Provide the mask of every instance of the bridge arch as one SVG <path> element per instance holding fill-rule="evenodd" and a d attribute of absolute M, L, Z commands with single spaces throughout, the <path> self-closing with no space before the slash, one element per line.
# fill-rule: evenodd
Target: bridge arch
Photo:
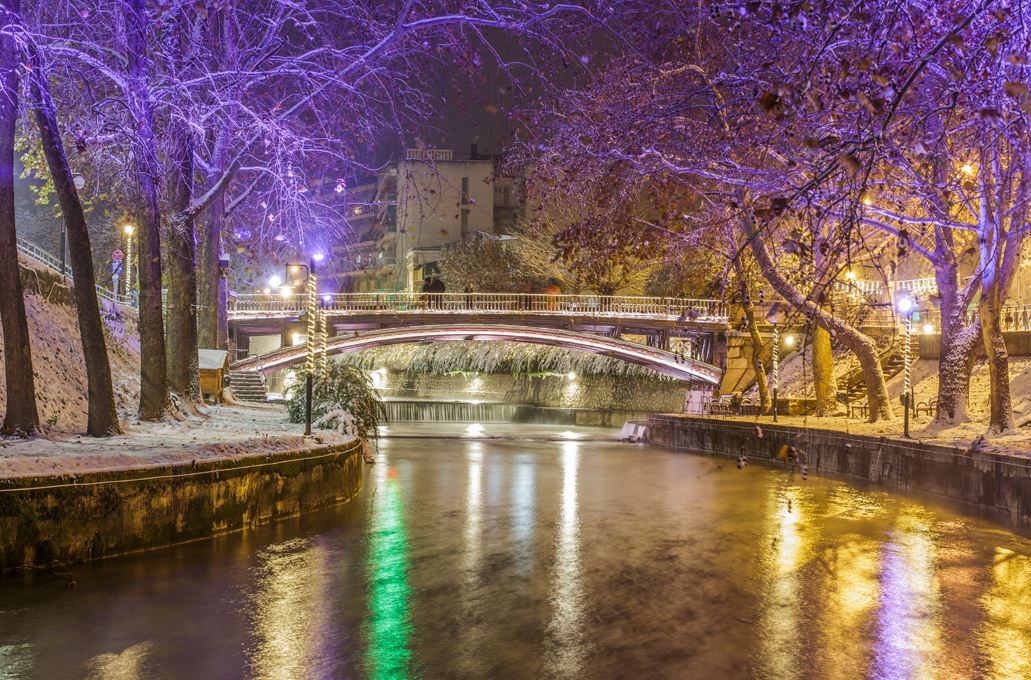
<path fill-rule="evenodd" d="M 390 328 L 328 338 L 326 344 L 327 355 L 347 353 L 364 349 L 415 342 L 438 341 L 478 341 L 501 340 L 573 349 L 618 359 L 649 368 L 674 378 L 710 385 L 718 385 L 723 372 L 714 366 L 660 349 L 601 336 L 559 329 L 506 325 L 452 324 L 448 325 Z M 244 359 L 232 365 L 233 370 L 257 371 L 265 374 L 304 363 L 307 355 L 307 344 L 282 348 L 264 355 Z"/>

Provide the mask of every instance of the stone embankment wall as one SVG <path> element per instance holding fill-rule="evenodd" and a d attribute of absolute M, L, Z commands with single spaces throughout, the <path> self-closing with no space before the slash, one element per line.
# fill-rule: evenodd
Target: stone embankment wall
<path fill-rule="evenodd" d="M 350 500 L 360 489 L 362 474 L 361 441 L 259 457 L 213 461 L 67 476 L 0 479 L 0 568 L 79 562 L 206 538 L 262 524 Z"/>
<path fill-rule="evenodd" d="M 649 442 L 733 457 L 745 455 L 752 459 L 775 460 L 782 445 L 793 446 L 807 453 L 810 471 L 881 483 L 901 491 L 925 493 L 1023 521 L 1031 520 L 1031 458 L 871 436 L 849 435 L 839 431 L 806 429 L 768 424 L 758 425 L 740 421 L 673 415 L 653 415 L 650 420 Z"/>
<path fill-rule="evenodd" d="M 533 377 L 503 374 L 433 375 L 402 372 L 389 372 L 380 391 L 384 398 L 402 400 L 412 399 L 442 401 L 476 400 L 523 404 L 529 406 L 552 408 L 647 412 L 682 412 L 686 387 L 681 383 L 673 381 L 601 376 L 578 376 L 574 379 L 560 376 Z"/>

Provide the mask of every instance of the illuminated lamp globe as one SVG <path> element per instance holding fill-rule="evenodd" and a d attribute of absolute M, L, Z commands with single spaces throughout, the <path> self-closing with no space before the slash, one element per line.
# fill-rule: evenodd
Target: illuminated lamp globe
<path fill-rule="evenodd" d="M 134 231 L 134 226 L 130 224 L 126 224 L 124 228 L 124 231 L 127 235 L 131 237 Z"/>
<path fill-rule="evenodd" d="M 85 185 L 85 180 L 82 175 L 77 174 L 73 176 L 73 184 L 76 190 L 82 190 Z"/>
<path fill-rule="evenodd" d="M 785 345 L 790 346 L 788 347 L 793 346 L 794 342 L 794 340 L 793 336 L 788 335 L 784 337 L 784 339 Z"/>
<path fill-rule="evenodd" d="M 274 288 L 278 288 L 282 282 L 282 281 L 278 276 L 274 276 L 269 279 L 269 283 L 270 287 Z"/>
<path fill-rule="evenodd" d="M 905 314 L 911 311 L 913 307 L 913 302 L 911 298 L 906 297 L 902 297 L 897 301 L 897 305 L 898 311 Z"/>
<path fill-rule="evenodd" d="M 932 324 L 926 324 L 924 327 L 924 333 L 927 334 L 933 334 L 935 330 Z"/>

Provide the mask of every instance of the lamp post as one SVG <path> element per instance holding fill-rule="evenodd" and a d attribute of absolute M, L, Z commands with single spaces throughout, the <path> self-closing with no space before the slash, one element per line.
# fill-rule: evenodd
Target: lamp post
<path fill-rule="evenodd" d="M 318 297 L 316 292 L 317 284 L 317 278 L 315 270 L 316 263 L 324 258 L 320 252 L 312 255 L 308 264 L 290 264 L 287 268 L 287 282 L 302 266 L 306 271 L 305 279 L 308 293 L 307 312 L 307 337 L 306 368 L 305 401 L 305 427 L 304 436 L 311 435 L 313 379 L 316 368 L 316 352 L 318 341 L 317 333 L 320 316 Z M 273 277 L 269 283 L 274 289 L 280 282 L 279 277 Z M 299 281 L 294 279 L 294 286 L 299 285 Z"/>
<path fill-rule="evenodd" d="M 912 400 L 911 387 L 911 345 L 913 302 L 910 297 L 900 297 L 897 302 L 897 309 L 906 316 L 904 356 L 904 392 L 903 396 L 904 412 L 904 437 L 909 437 L 910 404 Z"/>
<path fill-rule="evenodd" d="M 322 304 L 320 308 L 320 318 L 321 332 L 320 336 L 321 356 L 320 354 L 321 361 L 320 370 L 323 377 L 327 376 L 327 368 L 328 360 L 326 347 L 328 334 L 327 329 L 327 304 L 332 301 L 332 295 L 326 295 L 322 296 Z"/>
<path fill-rule="evenodd" d="M 126 247 L 125 266 L 125 284 L 126 298 L 131 295 L 132 252 L 132 239 L 134 228 L 132 224 L 127 224 L 124 228 L 127 242 Z"/>
<path fill-rule="evenodd" d="M 776 321 L 773 321 L 773 422 L 777 422 L 778 393 L 779 385 L 779 334 Z"/>

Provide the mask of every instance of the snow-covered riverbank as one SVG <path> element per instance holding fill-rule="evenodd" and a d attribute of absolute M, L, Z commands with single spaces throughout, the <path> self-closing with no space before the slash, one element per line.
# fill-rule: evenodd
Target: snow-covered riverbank
<path fill-rule="evenodd" d="M 185 420 L 154 423 L 131 421 L 122 423 L 126 434 L 105 438 L 91 438 L 74 434 L 53 432 L 28 439 L 0 438 L 0 478 L 44 475 L 74 474 L 119 469 L 125 469 L 217 459 L 234 459 L 346 442 L 352 439 L 335 432 L 317 431 L 314 437 L 303 437 L 303 424 L 288 423 L 285 408 L 277 405 L 237 405 L 208 406 L 203 415 Z"/>

